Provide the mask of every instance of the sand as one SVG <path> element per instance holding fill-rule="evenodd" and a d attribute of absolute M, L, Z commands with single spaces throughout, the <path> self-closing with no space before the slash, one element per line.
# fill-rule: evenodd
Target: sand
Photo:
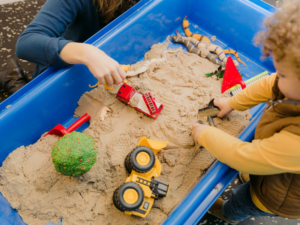
<path fill-rule="evenodd" d="M 32 225 L 44 224 L 50 221 L 57 224 L 62 217 L 63 219 L 62 225 L 135 224 L 157 224 L 161 223 L 201 176 L 206 169 L 213 163 L 214 157 L 203 148 L 196 146 L 190 134 L 192 124 L 201 119 L 206 122 L 206 118 L 198 118 L 197 113 L 198 109 L 206 106 L 211 99 L 229 95 L 229 92 L 221 96 L 220 92 L 222 80 L 218 81 L 214 78 L 207 77 L 203 74 L 216 70 L 217 66 L 207 60 L 181 50 L 176 54 L 168 54 L 166 63 L 151 65 L 147 71 L 139 77 L 128 78 L 128 84 L 133 86 L 137 91 L 141 91 L 140 82 L 144 84 L 147 90 L 160 102 L 164 104 L 164 109 L 156 121 L 152 119 L 118 101 L 115 96 L 100 86 L 83 95 L 75 114 L 79 116 L 86 112 L 92 114 L 92 121 L 90 127 L 83 132 L 93 137 L 98 150 L 97 161 L 90 171 L 83 176 L 78 178 L 67 177 L 57 173 L 51 160 L 51 148 L 57 140 L 57 136 L 48 136 L 27 147 L 22 146 L 11 153 L 4 162 L 0 170 L 0 191 L 8 200 L 13 208 L 18 210 L 25 223 Z M 124 165 L 124 160 L 127 154 L 135 147 L 142 136 L 155 140 L 162 141 L 170 140 L 171 146 L 157 154 L 162 164 L 162 174 L 158 179 L 171 185 L 168 197 L 155 201 L 155 206 L 145 219 L 126 215 L 115 208 L 112 201 L 113 191 L 124 182 L 127 175 Z M 233 112 L 225 119 L 214 119 L 216 126 L 232 135 L 238 135 L 246 126 L 250 117 L 248 112 Z M 161 57 L 161 53 L 166 49 L 166 44 L 155 44 L 145 56 L 145 60 L 157 57 Z M 111 109 L 104 120 L 100 120 L 99 113 L 104 105 Z M 139 62 L 130 69 L 134 70 L 139 67 L 143 62 Z"/>

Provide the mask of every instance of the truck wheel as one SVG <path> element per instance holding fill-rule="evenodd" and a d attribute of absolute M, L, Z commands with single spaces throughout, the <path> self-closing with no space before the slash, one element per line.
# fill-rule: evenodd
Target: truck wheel
<path fill-rule="evenodd" d="M 153 167 L 155 163 L 155 155 L 153 151 L 149 148 L 144 146 L 139 146 L 134 149 L 126 156 L 125 161 L 125 167 L 128 172 L 131 173 L 132 169 L 133 170 L 140 173 L 144 173 L 150 171 Z"/>
<path fill-rule="evenodd" d="M 128 173 L 131 173 L 132 169 L 130 161 L 131 156 L 131 152 L 126 156 L 125 161 L 125 167 Z"/>
<path fill-rule="evenodd" d="M 144 193 L 141 187 L 137 184 L 133 182 L 126 182 L 116 189 L 113 196 L 113 202 L 115 206 L 115 207 L 121 211 L 133 211 L 139 208 L 142 204 L 144 200 Z"/>

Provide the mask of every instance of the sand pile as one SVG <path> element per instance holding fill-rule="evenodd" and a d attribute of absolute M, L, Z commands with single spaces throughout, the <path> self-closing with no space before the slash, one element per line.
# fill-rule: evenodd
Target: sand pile
<path fill-rule="evenodd" d="M 216 81 L 215 78 L 205 77 L 204 73 L 213 71 L 218 67 L 207 60 L 181 50 L 175 54 L 169 54 L 166 62 L 162 64 L 151 65 L 145 73 L 138 77 L 128 78 L 129 84 L 139 91 L 141 82 L 143 82 L 147 90 L 160 102 L 164 104 L 164 109 L 156 121 L 147 117 L 117 100 L 112 94 L 100 86 L 83 96 L 76 114 L 93 111 L 92 105 L 96 107 L 104 105 L 110 108 L 112 112 L 102 121 L 94 115 L 92 124 L 84 132 L 92 137 L 96 144 L 98 151 L 97 161 L 91 170 L 83 176 L 78 178 L 67 177 L 57 173 L 51 160 L 51 149 L 58 138 L 54 136 L 47 136 L 31 146 L 18 148 L 9 155 L 0 169 L 0 191 L 9 201 L 12 207 L 18 210 L 24 221 L 30 225 L 40 225 L 50 221 L 56 223 L 63 217 L 63 224 L 78 225 L 97 224 L 158 224 L 164 220 L 168 214 L 201 176 L 204 170 L 210 166 L 214 159 L 205 149 L 195 146 L 191 135 L 191 126 L 198 120 L 197 113 L 198 109 L 205 106 L 213 98 L 221 97 L 220 91 L 221 81 Z M 143 219 L 126 215 L 115 208 L 112 201 L 112 196 L 115 189 L 124 182 L 127 175 L 124 166 L 124 160 L 126 156 L 136 145 L 142 136 L 155 140 L 172 142 L 176 147 L 172 149 L 162 150 L 158 155 L 163 167 L 162 174 L 158 179 L 171 185 L 169 196 L 154 203 L 157 208 L 153 208 L 147 218 Z M 238 135 L 248 122 L 249 113 L 232 112 L 226 120 L 214 119 L 217 127 L 233 135 Z M 166 44 L 155 44 L 145 56 L 145 60 L 153 58 L 160 58 L 162 53 L 166 48 Z M 138 68 L 142 63 L 135 65 L 132 69 Z"/>

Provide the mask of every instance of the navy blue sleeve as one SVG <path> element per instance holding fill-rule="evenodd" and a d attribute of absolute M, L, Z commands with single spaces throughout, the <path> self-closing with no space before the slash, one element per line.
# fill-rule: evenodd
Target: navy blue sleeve
<path fill-rule="evenodd" d="M 65 45 L 72 40 L 66 40 L 59 36 L 65 31 L 67 26 L 75 20 L 76 16 L 80 13 L 83 6 L 82 0 L 48 0 L 30 24 L 26 28 L 17 41 L 16 49 L 16 53 L 19 58 L 32 62 L 48 66 L 65 66 L 69 64 L 62 60 L 59 54 Z"/>

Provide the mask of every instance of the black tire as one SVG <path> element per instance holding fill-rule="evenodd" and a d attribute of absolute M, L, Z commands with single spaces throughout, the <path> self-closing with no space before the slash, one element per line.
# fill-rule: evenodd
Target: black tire
<path fill-rule="evenodd" d="M 133 211 L 139 208 L 142 204 L 144 200 L 144 193 L 142 188 L 137 184 L 133 182 L 126 182 L 116 189 L 113 196 L 113 202 L 116 208 L 123 212 L 126 211 Z M 123 197 L 124 193 L 127 189 L 134 189 L 138 194 L 138 200 L 133 204 L 127 204 Z"/>
<path fill-rule="evenodd" d="M 145 146 L 139 146 L 134 149 L 126 156 L 125 161 L 125 167 L 128 172 L 131 173 L 132 169 L 133 170 L 140 173 L 144 173 L 150 171 L 153 167 L 155 163 L 155 155 L 153 151 L 149 148 Z M 141 152 L 144 152 L 148 154 L 150 158 L 150 160 L 148 164 L 143 166 L 138 163 L 136 159 L 137 155 Z"/>
<path fill-rule="evenodd" d="M 122 208 L 121 207 L 118 203 L 118 197 L 117 197 L 119 190 L 121 187 L 122 186 L 118 187 L 114 192 L 113 197 L 113 203 L 117 209 L 123 212 L 126 211 Z"/>
<path fill-rule="evenodd" d="M 128 173 L 131 173 L 132 169 L 130 161 L 131 156 L 131 152 L 126 156 L 125 161 L 125 167 Z"/>

